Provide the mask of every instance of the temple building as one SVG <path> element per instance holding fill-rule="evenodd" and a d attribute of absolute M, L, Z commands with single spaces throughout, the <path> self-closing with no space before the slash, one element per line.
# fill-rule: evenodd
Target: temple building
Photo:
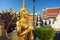
<path fill-rule="evenodd" d="M 59 13 L 60 9 L 60 8 L 48 8 L 45 10 L 43 10 L 43 25 L 46 26 L 51 26 L 53 23 L 53 19 L 57 17 Z"/>
<path fill-rule="evenodd" d="M 28 21 L 32 21 L 33 24 L 33 15 L 31 15 L 28 17 Z M 35 24 L 36 26 L 37 15 L 34 15 L 34 18 Z"/>

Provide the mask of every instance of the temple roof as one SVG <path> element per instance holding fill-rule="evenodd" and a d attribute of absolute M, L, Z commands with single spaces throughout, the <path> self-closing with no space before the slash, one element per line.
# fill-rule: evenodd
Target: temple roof
<path fill-rule="evenodd" d="M 59 15 L 60 8 L 50 8 L 52 9 L 47 9 L 43 11 L 43 17 L 44 19 L 51 18 L 57 17 L 58 13 Z"/>

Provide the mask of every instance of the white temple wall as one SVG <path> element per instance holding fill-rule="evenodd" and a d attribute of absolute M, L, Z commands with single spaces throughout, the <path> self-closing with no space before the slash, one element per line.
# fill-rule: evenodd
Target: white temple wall
<path fill-rule="evenodd" d="M 51 26 L 53 24 L 53 19 L 49 19 L 49 20 L 43 20 L 43 26 Z M 45 24 L 46 21 L 46 24 Z M 49 22 L 51 22 L 49 23 Z M 46 24 L 47 24 L 47 25 Z"/>

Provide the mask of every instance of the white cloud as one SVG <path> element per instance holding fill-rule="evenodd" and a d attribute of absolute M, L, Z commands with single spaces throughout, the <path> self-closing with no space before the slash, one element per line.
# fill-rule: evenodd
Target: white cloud
<path fill-rule="evenodd" d="M 33 13 L 29 14 L 32 15 L 33 15 Z M 37 13 L 34 14 L 37 15 Z"/>

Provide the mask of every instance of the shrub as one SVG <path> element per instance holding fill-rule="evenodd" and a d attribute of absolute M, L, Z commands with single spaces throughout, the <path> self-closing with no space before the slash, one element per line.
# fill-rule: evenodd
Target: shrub
<path fill-rule="evenodd" d="M 55 31 L 51 28 L 46 28 L 38 27 L 40 28 L 36 28 L 35 33 L 36 31 L 36 36 L 41 40 L 48 40 L 53 39 L 55 35 Z"/>

